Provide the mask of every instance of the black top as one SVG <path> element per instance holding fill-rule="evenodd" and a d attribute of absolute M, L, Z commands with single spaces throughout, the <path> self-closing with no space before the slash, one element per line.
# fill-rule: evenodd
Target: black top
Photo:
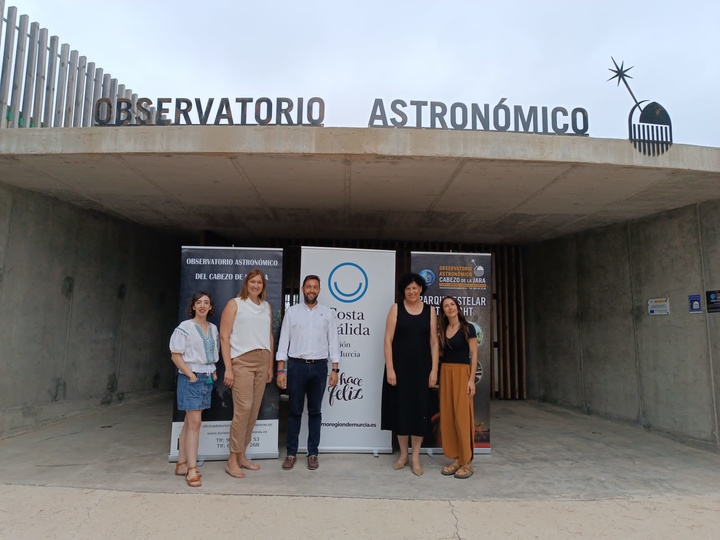
<path fill-rule="evenodd" d="M 468 323 L 466 326 L 468 333 L 467 338 L 462 327 L 448 340 L 444 349 L 444 353 L 441 357 L 441 363 L 465 364 L 470 365 L 471 361 L 468 339 L 473 339 L 477 337 L 477 333 L 474 325 Z"/>

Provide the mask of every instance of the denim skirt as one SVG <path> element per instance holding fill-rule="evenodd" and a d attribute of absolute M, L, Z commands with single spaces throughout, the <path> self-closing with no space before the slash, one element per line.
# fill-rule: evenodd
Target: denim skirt
<path fill-rule="evenodd" d="M 210 408 L 213 385 L 212 377 L 210 374 L 210 382 L 208 382 L 208 376 L 204 374 L 200 374 L 195 382 L 191 383 L 186 375 L 179 372 L 177 386 L 177 402 L 178 410 L 188 411 L 189 410 L 202 410 Z"/>

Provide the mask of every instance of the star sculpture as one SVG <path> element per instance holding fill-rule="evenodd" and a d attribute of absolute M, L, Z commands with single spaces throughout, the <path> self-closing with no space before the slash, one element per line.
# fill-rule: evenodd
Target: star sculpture
<path fill-rule="evenodd" d="M 619 67 L 617 63 L 612 56 L 611 58 L 616 69 L 608 68 L 608 69 L 615 74 L 607 81 L 610 81 L 617 78 L 617 85 L 619 86 L 620 82 L 624 83 L 625 86 L 636 104 L 640 105 L 639 104 L 628 84 L 627 79 L 633 78 L 627 74 L 634 66 L 624 68 L 624 60 Z"/>

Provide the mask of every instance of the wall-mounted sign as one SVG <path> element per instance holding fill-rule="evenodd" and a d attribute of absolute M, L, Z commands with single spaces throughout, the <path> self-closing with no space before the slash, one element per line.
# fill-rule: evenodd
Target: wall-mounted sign
<path fill-rule="evenodd" d="M 694 295 L 688 295 L 689 305 L 689 313 L 702 313 L 702 309 L 701 296 L 699 293 Z"/>
<path fill-rule="evenodd" d="M 649 299 L 647 302 L 649 315 L 668 315 L 670 312 L 670 299 L 666 297 L 667 298 L 659 298 Z"/>
<path fill-rule="evenodd" d="M 615 68 L 608 69 L 615 74 L 607 81 L 617 79 L 618 86 L 622 81 L 635 103 L 628 116 L 628 136 L 636 149 L 646 155 L 656 156 L 668 151 L 673 142 L 672 135 L 672 125 L 670 117 L 665 108 L 658 103 L 653 101 L 643 106 L 649 100 L 637 101 L 626 79 L 633 78 L 627 74 L 632 67 L 624 68 L 624 62 L 619 66 L 611 56 Z"/>
<path fill-rule="evenodd" d="M 444 102 L 394 99 L 387 109 L 383 100 L 378 98 L 374 102 L 367 127 L 423 128 L 438 129 L 497 131 L 503 132 L 508 131 L 529 133 L 587 135 L 589 127 L 589 119 L 587 111 L 583 108 L 575 108 L 570 111 L 563 107 L 542 107 L 532 106 L 524 108 L 520 105 L 508 106 L 504 97 L 495 106 L 474 103 L 468 104 L 456 102 L 449 106 Z M 409 121 L 414 116 L 414 122 Z"/>
<path fill-rule="evenodd" d="M 706 291 L 706 297 L 707 313 L 716 313 L 720 312 L 720 290 L 714 290 L 710 291 Z"/>
<path fill-rule="evenodd" d="M 155 125 L 159 126 L 176 125 L 287 125 L 324 126 L 325 103 L 322 98 L 254 98 L 248 97 L 226 98 L 159 98 L 155 100 L 145 97 L 133 99 L 104 97 L 95 102 L 93 112 L 94 126 Z M 589 119 L 586 109 L 578 107 L 570 110 L 563 107 L 508 106 L 504 97 L 495 105 L 454 103 L 449 106 L 442 102 L 393 99 L 387 109 L 383 100 L 378 98 L 373 102 L 368 127 L 415 128 L 537 133 L 564 135 L 588 135 Z"/>
<path fill-rule="evenodd" d="M 264 97 L 256 99 L 247 97 L 234 98 L 234 103 L 228 98 L 202 100 L 198 98 L 191 100 L 187 98 L 159 98 L 154 102 L 150 98 L 142 97 L 134 102 L 127 98 L 117 98 L 114 112 L 111 98 L 101 98 L 96 101 L 93 116 L 95 125 L 101 126 L 142 125 L 193 125 L 192 116 L 196 117 L 199 125 L 301 125 L 322 126 L 325 114 L 325 104 L 322 98 L 314 97 L 306 101 L 303 97 L 294 99 L 281 97 L 274 100 Z M 191 116 L 194 108 L 196 112 Z"/>

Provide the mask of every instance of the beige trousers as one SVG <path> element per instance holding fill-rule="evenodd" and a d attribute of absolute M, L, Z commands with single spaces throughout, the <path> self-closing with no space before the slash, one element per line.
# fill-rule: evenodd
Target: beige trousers
<path fill-rule="evenodd" d="M 257 419 L 266 385 L 267 375 L 269 369 L 270 353 L 267 349 L 255 349 L 232 359 L 232 365 L 234 380 L 232 388 L 233 404 L 233 418 L 230 428 L 230 451 L 234 453 L 241 453 L 251 442 L 253 429 Z"/>

